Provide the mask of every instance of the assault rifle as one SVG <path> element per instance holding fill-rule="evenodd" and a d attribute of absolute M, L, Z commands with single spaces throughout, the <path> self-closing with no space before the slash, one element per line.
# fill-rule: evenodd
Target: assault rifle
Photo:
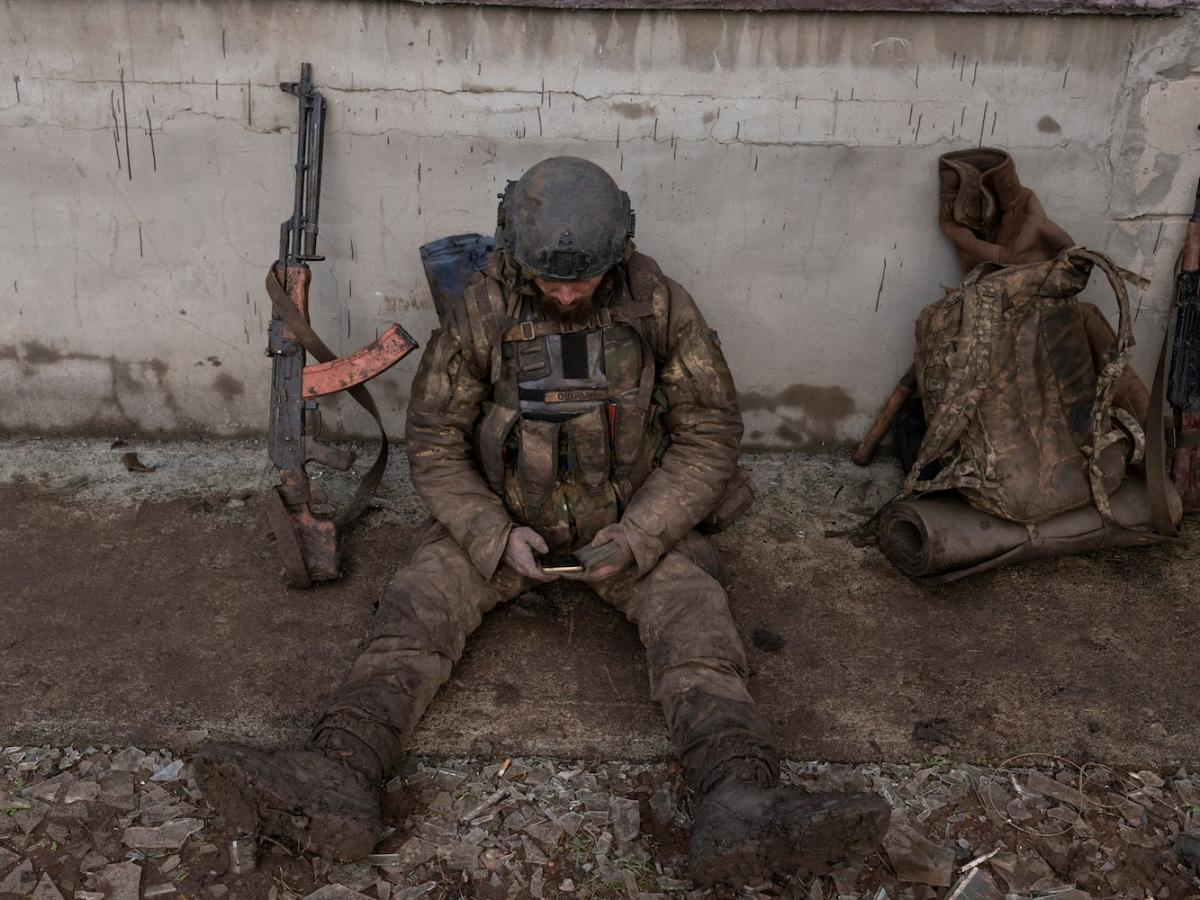
<path fill-rule="evenodd" d="M 1200 512 L 1200 186 L 1198 186 L 1193 214 L 1188 222 L 1175 289 L 1176 317 L 1172 340 L 1170 373 L 1166 392 L 1167 400 L 1177 416 L 1173 479 L 1182 499 L 1184 512 Z"/>
<path fill-rule="evenodd" d="M 311 271 L 307 263 L 324 259 L 316 253 L 323 141 L 326 109 L 324 98 L 313 88 L 310 63 L 302 63 L 300 81 L 280 83 L 281 90 L 299 98 L 299 112 L 293 212 L 281 225 L 279 257 L 266 276 L 266 288 L 272 303 L 267 353 L 273 360 L 267 451 L 280 472 L 280 483 L 268 493 L 266 509 L 290 584 L 298 588 L 339 577 L 338 529 L 347 527 L 364 511 L 387 466 L 388 440 L 373 398 L 363 383 L 381 374 L 418 346 L 399 324 L 393 324 L 372 343 L 345 357 L 338 357 L 311 328 L 308 306 Z M 375 419 L 382 440 L 379 453 L 346 508 L 337 514 L 327 502 L 315 501 L 305 466 L 312 461 L 343 472 L 354 464 L 355 453 L 318 442 L 320 423 L 317 398 L 344 390 Z M 307 353 L 319 360 L 317 365 L 306 365 Z"/>

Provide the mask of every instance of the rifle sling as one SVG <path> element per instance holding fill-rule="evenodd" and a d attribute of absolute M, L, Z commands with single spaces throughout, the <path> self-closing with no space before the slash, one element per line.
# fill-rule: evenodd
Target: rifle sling
<path fill-rule="evenodd" d="M 388 461 L 388 439 L 377 405 L 364 383 L 346 389 L 348 394 L 373 418 L 379 430 L 381 442 L 380 450 L 371 466 L 364 475 L 349 503 L 336 517 L 336 523 L 339 528 L 347 527 L 359 518 L 382 479 Z M 309 354 L 323 364 L 338 357 L 323 341 L 291 301 L 280 282 L 274 264 L 267 274 L 266 287 L 274 312 Z"/>
<path fill-rule="evenodd" d="M 1167 497 L 1168 487 L 1167 480 L 1164 405 L 1171 331 L 1168 327 L 1164 336 L 1157 363 L 1151 394 L 1146 426 L 1145 474 L 1154 528 L 1159 534 L 1170 537 L 1177 537 L 1179 533 L 1170 512 Z"/>

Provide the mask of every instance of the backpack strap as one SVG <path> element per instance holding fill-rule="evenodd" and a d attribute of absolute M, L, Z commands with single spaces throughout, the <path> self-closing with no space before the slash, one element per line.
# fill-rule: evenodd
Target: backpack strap
<path fill-rule="evenodd" d="M 1109 353 L 1109 359 L 1098 374 L 1095 396 L 1091 413 L 1091 447 L 1084 448 L 1088 453 L 1088 471 L 1093 500 L 1105 524 L 1115 524 L 1108 493 L 1103 487 L 1102 454 L 1108 447 L 1129 436 L 1135 444 L 1130 463 L 1140 462 L 1146 447 L 1145 433 L 1129 413 L 1112 406 L 1113 394 L 1117 383 L 1127 365 L 1132 344 L 1132 317 L 1127 289 L 1114 263 L 1105 254 L 1074 247 L 1067 252 L 1071 260 L 1083 260 L 1098 267 L 1103 271 L 1118 302 L 1119 318 L 1116 341 Z M 1153 503 L 1156 491 L 1162 491 L 1160 498 L 1165 506 L 1165 489 L 1162 484 L 1154 485 L 1155 477 L 1147 465 L 1147 483 Z M 1104 431 L 1104 419 L 1110 415 L 1124 427 Z M 1162 399 L 1160 394 L 1157 428 L 1162 429 L 1161 409 Z M 1152 397 L 1150 417 L 1154 417 L 1154 403 Z M 1156 531 L 1161 527 L 1155 514 Z M 1161 470 L 1162 478 L 1166 478 L 1164 465 Z M 1166 525 L 1171 527 L 1168 513 Z"/>
<path fill-rule="evenodd" d="M 627 290 L 632 300 L 627 300 L 623 308 L 629 312 L 624 321 L 638 331 L 655 360 L 664 361 L 668 352 L 670 298 L 673 282 L 662 273 L 661 269 L 653 258 L 639 252 L 633 252 L 626 262 L 627 278 Z"/>
<path fill-rule="evenodd" d="M 494 383 L 499 380 L 501 373 L 501 339 L 507 320 L 504 295 L 501 284 L 485 271 L 475 277 L 463 294 L 461 316 L 458 333 L 476 370 Z"/>

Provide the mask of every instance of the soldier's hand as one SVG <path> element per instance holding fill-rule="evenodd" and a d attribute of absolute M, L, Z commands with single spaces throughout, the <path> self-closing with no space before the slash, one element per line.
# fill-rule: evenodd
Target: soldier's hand
<path fill-rule="evenodd" d="M 582 574 L 563 574 L 563 578 L 588 582 L 599 582 L 615 576 L 629 568 L 635 561 L 631 548 L 620 524 L 616 523 L 605 527 L 598 532 L 591 543 L 577 552 L 576 556 L 585 563 L 586 568 Z"/>
<path fill-rule="evenodd" d="M 538 564 L 535 555 L 537 553 L 544 554 L 548 552 L 548 547 L 544 539 L 531 528 L 524 526 L 519 526 L 511 528 L 503 555 L 503 561 L 509 566 L 523 576 L 539 582 L 556 581 L 557 575 L 545 573 Z"/>

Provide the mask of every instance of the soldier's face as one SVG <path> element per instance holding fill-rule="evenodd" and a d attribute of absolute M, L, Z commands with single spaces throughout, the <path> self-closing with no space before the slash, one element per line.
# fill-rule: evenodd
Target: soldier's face
<path fill-rule="evenodd" d="M 576 281 L 558 281 L 535 277 L 534 281 L 545 300 L 562 312 L 572 313 L 588 307 L 603 277 L 603 273 L 585 279 Z"/>

